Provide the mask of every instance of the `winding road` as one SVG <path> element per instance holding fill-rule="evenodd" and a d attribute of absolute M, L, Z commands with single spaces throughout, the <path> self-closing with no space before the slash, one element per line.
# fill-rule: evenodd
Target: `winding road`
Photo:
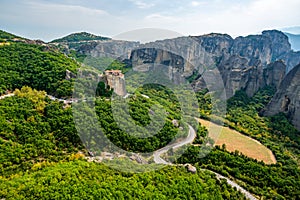
<path fill-rule="evenodd" d="M 154 162 L 158 164 L 173 165 L 172 163 L 168 162 L 162 158 L 161 159 L 161 155 L 165 153 L 172 148 L 174 149 L 178 148 L 182 146 L 193 142 L 196 136 L 196 133 L 192 126 L 188 125 L 189 129 L 189 133 L 187 137 L 184 139 L 173 144 L 168 145 L 154 152 L 153 156 L 154 158 Z M 243 194 L 244 194 L 247 199 L 252 200 L 259 200 L 255 197 L 249 192 L 228 178 L 223 176 L 222 175 L 210 170 L 204 169 L 200 169 L 203 170 L 208 171 L 215 174 L 217 179 L 225 179 L 229 185 L 230 185 L 235 188 Z"/>
<path fill-rule="evenodd" d="M 196 133 L 192 126 L 188 125 L 189 129 L 189 133 L 187 137 L 184 139 L 175 143 L 168 145 L 154 152 L 153 156 L 154 158 L 154 162 L 158 164 L 172 164 L 159 157 L 163 154 L 166 153 L 169 149 L 173 148 L 174 149 L 178 148 L 182 146 L 193 142 L 196 136 Z"/>
<path fill-rule="evenodd" d="M 193 142 L 196 136 L 196 133 L 193 127 L 188 124 L 189 130 L 188 136 L 184 139 L 172 144 L 166 146 L 158 150 L 153 153 L 154 161 L 155 163 L 160 164 L 168 165 L 172 165 L 172 163 L 168 162 L 162 158 L 161 159 L 161 155 L 165 153 L 172 148 L 174 149 L 178 148 L 182 146 Z M 203 170 L 208 171 L 215 174 L 217 179 L 225 179 L 229 185 L 230 185 L 235 188 L 243 194 L 244 194 L 247 199 L 252 200 L 259 200 L 255 197 L 249 192 L 228 178 L 223 176 L 222 175 L 210 170 L 204 169 L 200 169 Z M 50 95 L 46 95 L 52 100 L 56 100 L 61 101 L 65 103 L 72 103 L 76 101 L 77 100 L 70 100 L 60 99 Z M 14 93 L 10 93 L 2 96 L 0 96 L 0 100 L 5 98 L 14 96 Z"/>

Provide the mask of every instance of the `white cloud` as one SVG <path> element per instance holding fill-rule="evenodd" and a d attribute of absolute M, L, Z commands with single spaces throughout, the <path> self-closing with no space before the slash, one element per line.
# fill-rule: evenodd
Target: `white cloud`
<path fill-rule="evenodd" d="M 49 3 L 40 0 L 22 1 L 17 4 L 7 0 L 0 8 L 0 25 L 8 30 L 17 30 L 18 33 L 26 33 L 27 36 L 35 37 L 41 37 L 48 40 L 75 31 L 87 31 L 102 35 L 112 36 L 123 32 L 146 27 L 166 29 L 172 30 L 185 35 L 198 35 L 211 32 L 216 32 L 227 33 L 233 36 L 244 35 L 259 33 L 263 30 L 287 27 L 299 26 L 300 12 L 299 13 L 300 0 L 249 0 L 245 1 L 227 0 L 175 0 L 169 3 L 161 0 L 132 0 L 124 1 L 120 0 L 120 4 L 116 4 L 93 3 L 79 3 L 82 1 L 77 1 L 78 5 L 71 4 Z"/>
<path fill-rule="evenodd" d="M 193 7 L 196 7 L 206 4 L 206 2 L 193 1 L 189 4 Z"/>
<path fill-rule="evenodd" d="M 174 22 L 181 22 L 183 21 L 178 18 L 179 17 L 173 16 L 169 16 L 158 13 L 152 13 L 154 14 L 147 15 L 145 18 L 145 20 L 149 22 L 152 21 L 171 22 L 169 23 Z"/>
<path fill-rule="evenodd" d="M 70 13 L 76 13 L 79 15 L 107 15 L 109 14 L 105 11 L 100 9 L 94 9 L 81 6 L 77 5 L 67 5 L 61 4 L 45 3 L 29 2 L 27 3 L 33 11 L 38 12 L 46 14 L 45 15 L 52 12 L 59 14 L 62 13 L 66 13 L 65 15 L 69 14 Z"/>
<path fill-rule="evenodd" d="M 283 27 L 299 25 L 300 14 L 299 9 L 300 5 L 300 1 L 296 0 L 279 0 L 275 1 L 271 0 L 256 0 L 247 2 L 239 2 L 233 1 L 226 4 L 225 1 L 215 0 L 216 1 L 211 1 L 209 7 L 200 5 L 197 7 L 197 11 L 192 12 L 192 11 L 179 15 L 164 16 L 158 13 L 150 15 L 145 19 L 151 22 L 156 22 L 158 27 L 170 28 L 175 31 L 188 35 L 197 35 L 212 32 L 218 32 L 231 34 L 233 36 L 253 34 L 259 33 L 263 30 L 270 29 L 278 29 Z"/>
<path fill-rule="evenodd" d="M 149 3 L 149 0 L 148 3 L 144 2 L 140 0 L 128 0 L 137 6 L 138 8 L 143 9 L 151 8 L 152 7 L 156 5 L 153 3 Z"/>

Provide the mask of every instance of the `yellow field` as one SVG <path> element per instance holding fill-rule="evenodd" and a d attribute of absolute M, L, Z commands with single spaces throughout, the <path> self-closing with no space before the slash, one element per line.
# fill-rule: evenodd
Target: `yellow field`
<path fill-rule="evenodd" d="M 200 119 L 198 119 L 201 124 L 207 128 L 209 132 L 209 136 L 215 140 L 215 145 L 217 145 L 221 146 L 225 143 L 227 151 L 233 152 L 236 150 L 249 157 L 262 161 L 267 164 L 274 164 L 276 163 L 276 159 L 271 150 L 266 147 L 256 140 L 255 140 L 236 131 L 227 127 L 223 127 L 206 120 Z"/>

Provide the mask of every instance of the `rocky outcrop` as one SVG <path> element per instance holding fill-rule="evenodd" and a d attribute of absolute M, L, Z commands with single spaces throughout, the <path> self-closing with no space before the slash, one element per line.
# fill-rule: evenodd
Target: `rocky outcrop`
<path fill-rule="evenodd" d="M 103 74 L 98 71 L 95 71 L 83 69 L 79 69 L 77 74 L 76 75 L 71 72 L 68 69 L 66 72 L 66 79 L 69 80 L 75 78 L 76 78 L 76 82 L 75 86 L 76 88 L 74 94 L 73 92 L 73 97 L 78 98 L 82 95 L 82 91 L 84 91 L 84 95 L 90 95 L 94 96 L 99 82 L 104 82 L 105 86 L 111 89 L 113 89 L 114 93 L 115 93 L 120 96 L 124 96 L 127 94 L 125 84 L 125 79 L 124 74 L 120 71 L 122 70 L 106 70 Z"/>
<path fill-rule="evenodd" d="M 112 88 L 117 95 L 121 96 L 125 96 L 127 92 L 126 93 L 125 82 L 124 74 L 122 74 L 121 70 L 108 70 L 104 72 L 106 73 L 105 74 L 106 84 L 110 86 L 110 88 Z"/>
<path fill-rule="evenodd" d="M 271 42 L 270 38 L 267 37 L 262 35 L 249 35 L 251 36 L 243 37 L 237 37 L 234 41 L 233 45 L 231 48 L 231 55 L 238 55 L 247 59 L 248 59 L 248 64 L 249 66 L 260 65 L 265 65 L 271 62 L 272 58 L 272 53 Z"/>
<path fill-rule="evenodd" d="M 263 70 L 261 66 L 260 65 L 256 66 L 249 66 L 248 64 L 249 60 L 244 57 L 242 57 L 238 55 L 235 55 L 230 57 L 219 65 L 219 69 L 222 75 L 227 96 L 229 97 L 233 96 L 236 91 L 241 89 L 245 89 L 246 93 L 250 96 L 251 96 L 264 84 L 263 81 L 263 75 L 262 77 Z"/>
<path fill-rule="evenodd" d="M 280 31 L 276 30 L 270 30 L 268 31 L 264 31 L 262 32 L 262 36 L 266 36 L 271 42 L 272 57 L 272 61 L 274 61 L 283 55 L 284 55 L 290 52 L 291 50 L 291 45 L 287 36 Z"/>
<path fill-rule="evenodd" d="M 294 69 L 292 68 L 294 67 L 300 63 L 300 51 L 294 52 L 295 51 L 290 51 L 289 53 L 282 55 L 279 59 L 283 60 L 284 62 L 287 66 L 287 74 L 290 70 Z"/>
<path fill-rule="evenodd" d="M 282 112 L 286 113 L 288 117 L 297 129 L 300 130 L 300 103 L 299 99 L 300 95 L 300 64 L 299 64 L 290 71 L 286 76 L 280 85 L 278 90 L 270 102 L 262 112 L 261 114 L 265 115 L 266 116 L 271 116 L 276 114 L 280 112 Z"/>
<path fill-rule="evenodd" d="M 293 52 L 287 36 L 281 32 L 276 30 L 270 30 L 264 31 L 259 35 L 252 35 L 244 37 L 238 37 L 234 39 L 230 35 L 213 33 L 200 36 L 182 37 L 157 41 L 144 44 L 140 44 L 135 42 L 111 40 L 86 42 L 81 44 L 80 42 L 74 44 L 68 48 L 75 48 L 79 53 L 91 55 L 93 57 L 106 57 L 121 58 L 128 61 L 128 65 L 132 65 L 134 70 L 142 71 L 146 71 L 154 68 L 157 64 L 165 66 L 167 76 L 175 83 L 179 83 L 188 78 L 192 83 L 195 90 L 206 88 L 208 83 L 215 84 L 215 74 L 220 72 L 226 92 L 227 98 L 231 97 L 237 90 L 244 89 L 250 97 L 261 88 L 267 85 L 273 85 L 277 88 L 283 79 L 283 74 L 291 69 L 300 62 L 300 52 Z"/>
<path fill-rule="evenodd" d="M 139 42 L 124 41 L 114 40 L 111 40 L 107 41 L 95 42 L 92 46 L 94 48 L 89 48 L 90 46 L 88 45 L 83 45 L 78 49 L 79 51 L 80 52 L 84 54 L 88 54 L 94 57 L 108 57 L 117 58 L 121 57 L 125 59 L 129 58 L 133 49 L 139 46 Z"/>
<path fill-rule="evenodd" d="M 278 60 L 280 61 L 275 61 L 275 62 L 268 65 L 267 66 L 264 70 L 263 73 L 264 85 L 274 86 L 275 88 L 279 88 L 280 85 L 282 80 L 283 80 L 286 72 L 286 66 L 282 60 Z"/>
<path fill-rule="evenodd" d="M 197 168 L 193 166 L 190 164 L 186 164 L 184 165 L 188 171 L 189 172 L 193 173 L 194 175 L 197 171 Z"/>
<path fill-rule="evenodd" d="M 185 78 L 193 77 L 194 81 L 192 84 L 196 90 L 206 87 L 206 82 L 215 82 L 207 77 L 204 81 L 202 74 L 212 70 L 218 70 L 222 77 L 226 91 L 227 98 L 231 97 L 237 90 L 244 89 L 250 97 L 263 86 L 272 85 L 278 87 L 286 71 L 286 65 L 290 66 L 298 62 L 297 53 L 291 51 L 291 46 L 286 35 L 279 31 L 273 30 L 269 31 L 265 31 L 260 35 L 252 35 L 245 37 L 238 37 L 234 39 L 225 34 L 218 34 L 214 33 L 195 37 L 184 37 L 153 42 L 143 45 L 132 51 L 130 59 L 135 70 L 144 66 L 144 70 L 150 68 L 155 64 L 162 64 L 169 68 L 168 73 L 169 78 L 176 83 L 180 82 L 180 79 Z"/>

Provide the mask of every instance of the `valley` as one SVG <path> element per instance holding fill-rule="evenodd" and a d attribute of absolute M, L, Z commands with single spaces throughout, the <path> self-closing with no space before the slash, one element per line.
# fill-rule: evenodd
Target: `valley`
<path fill-rule="evenodd" d="M 297 61 L 299 52 L 293 52 L 285 35 L 279 31 L 265 31 L 259 35 L 235 38 L 222 34 L 210 34 L 201 36 L 170 39 L 143 44 L 127 41 L 115 41 L 109 38 L 83 33 L 76 34 L 48 43 L 27 40 L 6 32 L 0 32 L 1 40 L 10 44 L 0 46 L 0 193 L 0 199 L 96 199 L 100 197 L 104 199 L 299 199 L 300 145 L 298 122 L 298 93 L 292 94 L 298 84 L 298 65 L 291 66 Z M 162 77 L 168 77 L 169 84 L 175 86 L 188 82 L 192 91 L 176 89 L 160 84 Z M 103 154 L 121 155 L 113 159 L 105 159 L 98 163 L 94 158 Z M 281 103 L 286 92 L 291 103 L 281 109 Z M 184 167 L 188 164 L 196 168 L 196 173 L 192 173 Z M 147 84 L 139 84 L 147 73 L 154 76 L 148 76 Z M 214 143 L 214 137 L 216 129 L 222 131 Z M 213 83 L 220 80 L 224 87 L 215 87 Z M 183 45 L 192 38 L 193 45 Z M 217 124 L 222 124 L 220 118 L 227 122 L 225 127 Z M 220 79 L 214 78 L 218 71 Z M 108 57 L 114 52 L 116 57 Z M 119 96 L 113 92 L 120 91 Z M 141 157 L 133 159 L 137 154 Z"/>

